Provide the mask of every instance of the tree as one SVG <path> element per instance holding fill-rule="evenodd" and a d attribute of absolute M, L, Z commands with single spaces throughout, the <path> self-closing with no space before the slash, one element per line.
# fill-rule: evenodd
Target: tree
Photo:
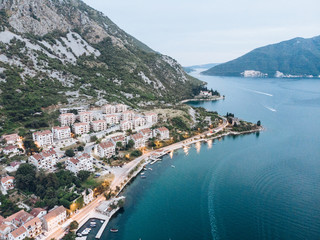
<path fill-rule="evenodd" d="M 79 226 L 79 225 L 77 221 L 72 221 L 69 226 L 70 231 L 71 230 L 74 230 L 78 228 Z"/>
<path fill-rule="evenodd" d="M 120 149 L 124 146 L 123 145 L 122 142 L 117 142 L 116 145 L 117 148 Z"/>
<path fill-rule="evenodd" d="M 77 147 L 77 150 L 82 152 L 83 150 L 84 152 L 84 147 L 80 145 L 80 146 Z"/>
<path fill-rule="evenodd" d="M 65 151 L 65 155 L 69 157 L 74 157 L 75 155 L 74 150 L 73 149 L 69 149 Z"/>
<path fill-rule="evenodd" d="M 23 191 L 34 192 L 36 188 L 36 171 L 35 166 L 28 164 L 21 164 L 16 173 L 15 179 L 17 188 Z"/>
<path fill-rule="evenodd" d="M 75 240 L 76 238 L 76 236 L 74 232 L 69 232 L 69 233 L 65 235 L 62 239 L 65 240 Z"/>
<path fill-rule="evenodd" d="M 132 157 L 138 157 L 142 155 L 142 152 L 139 150 L 135 150 L 129 155 Z"/>
<path fill-rule="evenodd" d="M 257 126 L 261 126 L 261 121 L 259 121 L 261 120 L 257 121 Z"/>
<path fill-rule="evenodd" d="M 77 176 L 80 180 L 82 182 L 86 181 L 89 177 L 91 173 L 88 171 L 81 170 L 77 175 Z"/>
<path fill-rule="evenodd" d="M 131 138 L 128 142 L 127 147 L 129 149 L 134 148 L 132 147 L 136 144 L 135 143 Z"/>
<path fill-rule="evenodd" d="M 90 142 L 95 142 L 99 139 L 95 136 L 91 136 L 90 138 Z"/>
<path fill-rule="evenodd" d="M 61 170 L 64 169 L 64 164 L 62 162 L 58 162 L 56 165 L 57 169 Z"/>

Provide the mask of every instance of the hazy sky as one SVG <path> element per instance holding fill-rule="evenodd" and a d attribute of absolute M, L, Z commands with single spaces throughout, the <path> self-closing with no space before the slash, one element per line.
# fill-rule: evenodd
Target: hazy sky
<path fill-rule="evenodd" d="M 207 63 L 219 63 L 231 60 L 257 47 L 297 37 L 311 37 L 320 35 L 320 0 L 156 0 L 83 0 L 89 5 L 105 14 L 122 29 L 148 45 L 153 49 L 176 59 L 184 66 Z"/>

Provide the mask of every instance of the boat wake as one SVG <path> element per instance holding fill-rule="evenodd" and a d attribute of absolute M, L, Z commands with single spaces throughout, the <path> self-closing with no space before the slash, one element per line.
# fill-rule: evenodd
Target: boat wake
<path fill-rule="evenodd" d="M 265 108 L 273 112 L 277 112 L 277 110 L 273 108 L 266 106 L 265 107 Z"/>
<path fill-rule="evenodd" d="M 210 183 L 209 187 L 208 196 L 208 208 L 210 221 L 211 231 L 212 236 L 213 240 L 218 240 L 220 239 L 218 233 L 217 225 L 217 221 L 215 216 L 214 203 L 214 190 L 213 192 L 214 186 L 214 176 L 213 176 Z"/>
<path fill-rule="evenodd" d="M 272 94 L 259 91 L 248 89 L 243 89 L 245 90 L 259 94 L 268 96 L 273 97 L 273 95 Z"/>

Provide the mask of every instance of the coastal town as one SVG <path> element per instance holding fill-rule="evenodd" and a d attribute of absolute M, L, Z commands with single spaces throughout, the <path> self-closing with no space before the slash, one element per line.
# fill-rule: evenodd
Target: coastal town
<path fill-rule="evenodd" d="M 203 125 L 194 126 L 195 131 L 191 133 L 177 130 L 183 138 L 172 137 L 175 133 L 167 120 L 159 119 L 160 114 L 155 112 L 133 109 L 123 104 L 109 104 L 99 107 L 88 108 L 83 106 L 64 108 L 60 108 L 58 120 L 60 125 L 45 129 L 32 131 L 32 137 L 33 145 L 27 149 L 25 138 L 14 133 L 1 136 L 1 158 L 7 160 L 7 166 L 3 166 L 1 180 L 2 199 L 16 205 L 12 214 L 7 213 L 0 217 L 0 239 L 18 240 L 27 238 L 42 239 L 58 239 L 69 234 L 75 235 L 70 229 L 71 223 L 75 222 L 81 226 L 91 219 L 99 219 L 104 222 L 97 236 L 99 239 L 110 218 L 123 204 L 124 199 L 116 197 L 119 193 L 131 179 L 144 169 L 145 164 L 156 162 L 164 155 L 193 143 L 206 140 L 211 137 L 218 137 L 218 134 L 227 135 L 226 128 L 240 125 L 240 120 L 230 114 L 225 117 L 200 109 L 196 110 L 190 108 L 196 123 Z M 69 195 L 61 198 L 53 194 L 57 201 L 51 203 L 47 196 L 39 198 L 37 190 L 32 190 L 24 181 L 29 181 L 23 176 L 30 171 L 37 176 L 43 174 L 49 182 L 57 176 L 71 176 L 74 182 L 67 183 L 68 189 L 62 191 L 61 195 Z M 89 232 L 85 229 L 76 235 L 78 239 L 85 239 Z M 182 121 L 176 121 L 176 125 L 184 126 Z M 86 184 L 91 181 L 95 184 Z"/>

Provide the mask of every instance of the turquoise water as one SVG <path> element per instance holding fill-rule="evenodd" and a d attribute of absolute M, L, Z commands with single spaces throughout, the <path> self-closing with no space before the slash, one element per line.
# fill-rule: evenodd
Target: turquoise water
<path fill-rule="evenodd" d="M 127 199 L 124 211 L 111 221 L 102 239 L 137 240 L 150 240 L 181 239 L 185 240 L 236 239 L 254 240 L 259 239 L 320 239 L 320 96 L 320 81 L 311 79 L 253 79 L 210 77 L 194 75 L 208 82 L 208 86 L 218 90 L 227 97 L 224 101 L 210 102 L 195 102 L 190 104 L 217 111 L 222 114 L 230 112 L 243 119 L 255 122 L 260 119 L 267 130 L 261 133 L 235 137 L 227 137 L 216 142 L 194 145 L 186 152 L 182 150 L 176 151 L 172 157 L 164 156 L 163 161 L 152 166 L 153 170 L 146 172 L 147 179 L 138 178 L 123 192 Z M 120 231 L 112 235 L 108 230 L 115 227 Z"/>

